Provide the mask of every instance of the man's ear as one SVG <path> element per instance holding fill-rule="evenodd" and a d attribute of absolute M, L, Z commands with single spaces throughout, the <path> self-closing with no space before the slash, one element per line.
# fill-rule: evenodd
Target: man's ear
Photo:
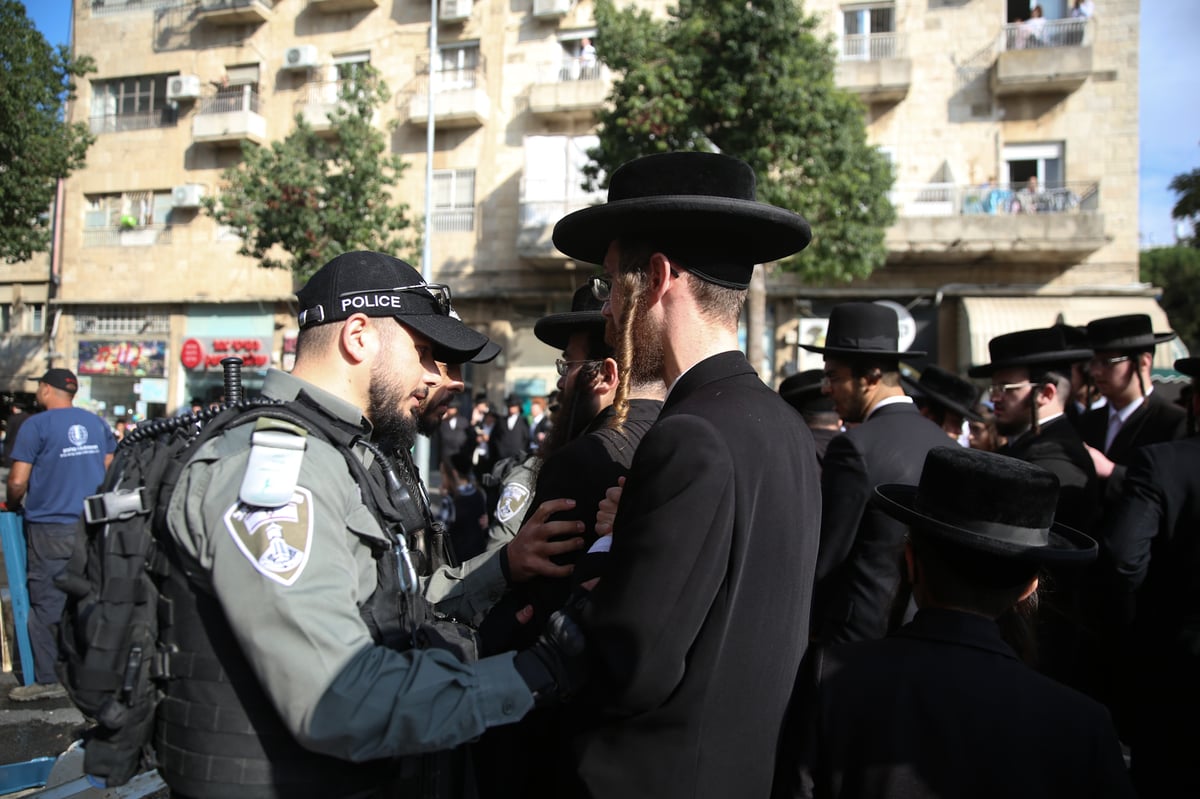
<path fill-rule="evenodd" d="M 617 362 L 612 358 L 605 358 L 602 362 L 601 367 L 597 373 L 593 383 L 593 389 L 598 394 L 604 394 L 615 391 L 619 382 L 619 368 Z"/>
<path fill-rule="evenodd" d="M 342 325 L 339 337 L 339 345 L 344 355 L 353 363 L 360 363 L 373 358 L 381 346 L 380 334 L 365 314 L 354 314 L 345 321 Z"/>
<path fill-rule="evenodd" d="M 652 304 L 659 301 L 672 283 L 680 278 L 672 276 L 672 263 L 669 257 L 661 252 L 654 252 L 650 257 L 647 269 L 647 280 L 646 293 L 647 305 Z"/>

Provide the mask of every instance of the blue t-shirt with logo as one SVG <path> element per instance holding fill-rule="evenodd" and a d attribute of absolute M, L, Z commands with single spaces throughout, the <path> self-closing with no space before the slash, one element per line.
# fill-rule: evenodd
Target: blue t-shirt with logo
<path fill-rule="evenodd" d="M 84 499 L 96 492 L 104 477 L 106 456 L 115 451 L 115 438 L 109 425 L 95 414 L 80 408 L 72 407 L 46 410 L 33 415 L 21 426 L 11 454 L 12 460 L 32 464 L 31 472 L 24 502 L 25 516 L 28 521 L 44 523 L 70 523 L 82 516 Z"/>

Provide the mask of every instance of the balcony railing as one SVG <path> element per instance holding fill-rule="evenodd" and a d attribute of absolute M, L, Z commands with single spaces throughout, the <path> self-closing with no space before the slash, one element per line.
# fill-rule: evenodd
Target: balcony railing
<path fill-rule="evenodd" d="M 606 67 L 593 59 L 585 59 L 578 57 L 566 57 L 562 59 L 538 64 L 535 83 L 552 83 L 574 81 L 595 81 L 602 80 L 607 81 L 609 73 Z"/>
<path fill-rule="evenodd" d="M 474 230 L 474 222 L 475 216 L 474 207 L 468 208 L 435 208 L 431 215 L 431 227 L 434 232 L 470 232 Z"/>
<path fill-rule="evenodd" d="M 91 16 L 96 17 L 143 11 L 148 11 L 178 7 L 190 4 L 193 0 L 92 0 L 90 10 Z"/>
<path fill-rule="evenodd" d="M 1073 19 L 1047 20 L 1041 25 L 1030 25 L 1030 21 L 1009 24 L 1004 26 L 1001 33 L 999 45 L 1002 51 L 1056 47 L 1077 47 L 1088 43 L 1085 40 L 1088 28 L 1088 19 Z"/>
<path fill-rule="evenodd" d="M 90 131 L 95 134 L 119 132 L 157 128 L 171 127 L 177 125 L 177 113 L 175 109 L 168 107 L 145 111 L 129 114 L 115 114 L 89 117 Z"/>
<path fill-rule="evenodd" d="M 249 85 L 219 89 L 215 95 L 201 99 L 197 113 L 200 115 L 230 113 L 248 111 L 259 114 L 261 102 L 256 87 Z"/>
<path fill-rule="evenodd" d="M 1006 184 L 973 186 L 944 183 L 933 183 L 920 186 L 896 186 L 889 195 L 900 217 L 921 217 L 984 214 L 1002 215 L 1013 214 L 1065 214 L 1098 211 L 1099 194 L 1097 182 L 1066 182 L 1033 189 L 1026 184 Z"/>
<path fill-rule="evenodd" d="M 537 180 L 523 179 L 521 186 L 521 201 L 520 224 L 524 228 L 551 226 L 568 213 L 584 208 L 604 200 L 604 190 L 589 194 L 580 187 L 583 178 L 574 178 L 566 181 L 560 180 Z"/>
<path fill-rule="evenodd" d="M 116 226 L 110 227 L 84 228 L 83 247 L 151 246 L 171 243 L 171 228 L 164 224 L 147 224 L 128 229 Z"/>
<path fill-rule="evenodd" d="M 906 41 L 901 34 L 894 32 L 886 32 L 861 35 L 847 35 L 842 38 L 840 56 L 842 60 L 857 60 L 874 61 L 906 57 Z"/>

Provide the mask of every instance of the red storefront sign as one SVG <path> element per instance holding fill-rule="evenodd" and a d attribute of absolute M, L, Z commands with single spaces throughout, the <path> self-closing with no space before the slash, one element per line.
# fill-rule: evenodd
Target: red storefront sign
<path fill-rule="evenodd" d="M 264 338 L 197 338 L 184 340 L 180 353 L 180 364 L 190 371 L 220 371 L 222 359 L 233 356 L 243 359 L 243 368 L 263 369 L 270 365 L 271 357 L 271 340 Z"/>

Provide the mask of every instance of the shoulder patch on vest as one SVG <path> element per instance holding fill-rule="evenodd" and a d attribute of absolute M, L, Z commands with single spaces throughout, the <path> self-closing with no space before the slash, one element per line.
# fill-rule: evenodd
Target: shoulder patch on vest
<path fill-rule="evenodd" d="M 309 558 L 313 535 L 312 494 L 308 489 L 297 486 L 289 503 L 275 508 L 258 508 L 239 502 L 230 507 L 224 517 L 225 525 L 242 553 L 261 574 L 285 586 L 290 586 L 299 578 Z"/>
<path fill-rule="evenodd" d="M 497 504 L 496 517 L 501 523 L 506 523 L 523 510 L 530 498 L 531 494 L 528 487 L 519 483 L 510 483 L 505 485 Z"/>

